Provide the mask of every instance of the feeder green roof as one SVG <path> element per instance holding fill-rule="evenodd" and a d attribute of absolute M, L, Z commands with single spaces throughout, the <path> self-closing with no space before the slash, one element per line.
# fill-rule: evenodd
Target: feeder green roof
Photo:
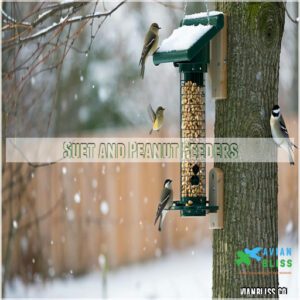
<path fill-rule="evenodd" d="M 224 27 L 224 16 L 222 12 L 211 12 L 209 13 L 203 13 L 186 16 L 181 22 L 181 26 L 173 31 L 173 32 L 167 39 L 163 40 L 159 48 L 153 56 L 153 61 L 155 65 L 162 63 L 166 63 L 170 62 L 177 63 L 193 62 L 196 63 L 198 62 L 207 63 L 209 59 L 208 49 L 209 41 Z"/>

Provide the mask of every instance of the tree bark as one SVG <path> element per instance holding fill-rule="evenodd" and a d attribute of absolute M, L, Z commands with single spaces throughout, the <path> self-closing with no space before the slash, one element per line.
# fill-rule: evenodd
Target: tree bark
<path fill-rule="evenodd" d="M 218 3 L 218 10 L 223 11 L 228 17 L 228 98 L 224 100 L 217 100 L 216 108 L 215 137 L 271 137 L 269 122 L 272 106 L 278 102 L 279 66 L 281 43 L 284 25 L 284 7 L 282 3 L 229 3 Z M 224 230 L 214 230 L 213 239 L 213 298 L 241 298 L 240 287 L 278 287 L 278 281 L 277 268 L 263 268 L 261 264 L 253 263 L 247 268 L 235 265 L 236 252 L 247 248 L 251 249 L 256 247 L 271 248 L 277 248 L 278 244 L 277 209 L 277 194 L 278 190 L 277 173 L 277 163 L 229 163 L 215 165 L 224 171 Z M 245 272 L 264 272 L 268 275 L 241 275 Z M 269 258 L 275 263 L 276 257 Z"/>

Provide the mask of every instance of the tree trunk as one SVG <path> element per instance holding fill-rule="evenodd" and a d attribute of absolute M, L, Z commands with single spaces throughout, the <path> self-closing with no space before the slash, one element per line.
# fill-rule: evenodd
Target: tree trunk
<path fill-rule="evenodd" d="M 279 62 L 282 36 L 284 25 L 284 7 L 282 3 L 231 3 L 218 3 L 218 10 L 223 11 L 228 17 L 228 100 L 218 100 L 216 106 L 215 137 L 271 137 L 269 122 L 272 106 L 278 102 Z M 213 297 L 222 298 L 238 298 L 243 297 L 240 292 L 241 287 L 278 287 L 278 281 L 277 268 L 265 267 L 255 261 L 250 266 L 236 265 L 237 251 L 242 251 L 246 248 L 252 249 L 256 247 L 269 248 L 277 248 L 278 244 L 277 209 L 277 196 L 278 188 L 276 163 L 229 163 L 215 165 L 224 171 L 225 188 L 224 193 L 224 230 L 214 230 L 213 239 Z M 267 275 L 243 275 L 242 272 L 263 272 Z M 276 257 L 270 257 L 274 265 Z"/>

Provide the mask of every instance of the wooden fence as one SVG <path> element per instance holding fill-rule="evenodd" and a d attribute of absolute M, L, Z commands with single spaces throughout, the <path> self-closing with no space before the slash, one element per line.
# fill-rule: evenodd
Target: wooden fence
<path fill-rule="evenodd" d="M 110 268 L 158 257 L 174 249 L 179 249 L 210 238 L 212 233 L 208 228 L 208 218 L 179 218 L 179 212 L 171 212 L 167 218 L 163 231 L 159 233 L 153 223 L 163 183 L 166 178 L 172 178 L 174 182 L 174 198 L 179 200 L 179 164 L 114 164 L 59 164 L 34 169 L 26 164 L 6 164 L 3 176 L 2 209 L 2 256 L 3 266 L 10 270 L 10 276 L 20 275 L 25 281 L 31 280 L 36 272 L 46 276 L 62 276 L 68 274 L 79 274 L 99 268 L 99 255 L 106 255 Z M 286 164 L 279 164 L 279 231 L 281 236 L 290 230 L 296 232 L 298 225 L 298 209 L 297 205 L 298 187 L 297 162 L 294 168 Z M 292 126 L 291 136 L 297 136 L 295 126 Z"/>
<path fill-rule="evenodd" d="M 179 164 L 114 164 L 59 164 L 38 168 L 33 170 L 25 164 L 21 166 L 10 164 L 4 177 L 3 206 L 3 259 L 5 259 L 8 238 L 10 235 L 11 253 L 12 257 L 10 267 L 11 275 L 19 274 L 26 280 L 30 280 L 28 273 L 40 272 L 45 275 L 62 275 L 70 272 L 75 274 L 79 274 L 99 267 L 98 260 L 100 255 L 105 255 L 111 268 L 121 265 L 145 260 L 162 255 L 172 249 L 183 248 L 196 242 L 209 235 L 207 218 L 179 218 L 179 212 L 173 212 L 169 214 L 161 234 L 153 224 L 162 186 L 165 178 L 172 178 L 174 182 L 174 198 L 179 200 Z M 10 183 L 10 169 L 17 170 L 27 183 L 23 190 L 20 182 Z"/>

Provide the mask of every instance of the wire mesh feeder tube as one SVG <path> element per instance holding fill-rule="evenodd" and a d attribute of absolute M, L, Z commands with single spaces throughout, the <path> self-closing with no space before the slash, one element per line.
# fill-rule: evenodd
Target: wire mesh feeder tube
<path fill-rule="evenodd" d="M 184 73 L 181 83 L 181 139 L 191 139 L 205 138 L 206 134 L 205 125 L 205 91 L 203 73 Z M 205 188 L 206 178 L 206 166 L 204 161 L 183 161 L 181 163 L 181 203 L 185 208 L 180 212 L 185 216 L 191 216 L 206 215 L 206 192 Z M 190 154 L 189 150 L 183 147 L 183 157 L 188 158 Z M 186 154 L 185 151 L 189 151 Z"/>

